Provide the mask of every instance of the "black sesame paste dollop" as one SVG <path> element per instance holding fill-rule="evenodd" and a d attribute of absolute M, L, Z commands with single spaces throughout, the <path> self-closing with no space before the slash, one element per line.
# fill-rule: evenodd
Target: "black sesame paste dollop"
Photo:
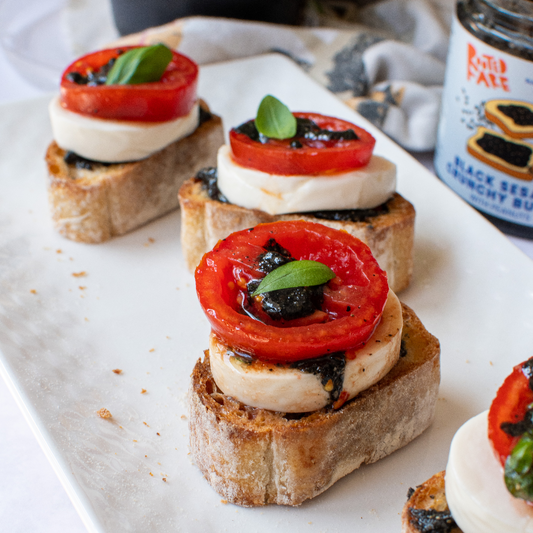
<path fill-rule="evenodd" d="M 207 122 L 213 118 L 213 117 L 212 113 L 201 105 L 199 105 L 199 125 L 201 125 Z"/>
<path fill-rule="evenodd" d="M 108 166 L 113 163 L 102 162 L 89 159 L 83 157 L 79 155 L 72 151 L 67 151 L 64 156 L 64 160 L 67 165 L 75 166 L 75 168 L 80 169 L 92 170 L 96 165 Z"/>
<path fill-rule="evenodd" d="M 107 77 L 117 58 L 116 57 L 110 59 L 107 63 L 103 65 L 97 70 L 92 70 L 88 69 L 85 75 L 74 71 L 69 73 L 65 76 L 67 80 L 79 85 L 96 86 L 105 84 L 107 80 Z M 125 51 L 119 50 L 117 55 L 121 55 Z"/>
<path fill-rule="evenodd" d="M 358 140 L 358 136 L 353 129 L 350 129 L 342 131 L 333 131 L 320 128 L 315 122 L 310 119 L 302 118 L 296 118 L 297 124 L 297 130 L 295 138 L 302 138 L 315 141 L 339 141 Z"/>
<path fill-rule="evenodd" d="M 253 119 L 242 124 L 234 129 L 237 133 L 243 134 L 250 138 L 251 140 L 263 143 L 263 144 L 268 142 L 269 138 L 262 134 L 258 131 L 255 125 L 255 121 Z"/>
<path fill-rule="evenodd" d="M 339 398 L 343 388 L 346 359 L 344 352 L 337 352 L 316 358 L 302 360 L 294 362 L 289 366 L 296 369 L 319 376 L 321 383 L 325 390 L 329 393 L 330 403 L 336 402 Z"/>
<path fill-rule="evenodd" d="M 206 167 L 198 171 L 195 177 L 196 180 L 201 182 L 202 189 L 206 192 L 210 199 L 224 203 L 228 203 L 227 199 L 221 192 L 218 187 L 218 176 L 216 167 Z"/>
<path fill-rule="evenodd" d="M 390 210 L 387 202 L 373 208 L 361 209 L 336 210 L 327 210 L 310 212 L 306 213 L 319 219 L 338 221 L 363 222 L 370 222 L 372 218 L 389 213 Z"/>
<path fill-rule="evenodd" d="M 276 290 L 264 293 L 257 300 L 251 297 L 260 284 L 261 279 L 255 279 L 248 282 L 247 287 L 248 297 L 247 301 L 248 313 L 253 315 L 253 309 L 259 299 L 262 311 L 275 321 L 296 319 L 309 316 L 321 308 L 323 301 L 323 284 L 309 287 L 299 287 Z M 262 272 L 268 273 L 285 264 L 294 260 L 289 251 L 282 247 L 275 239 L 271 238 L 263 247 L 265 251 L 256 258 L 257 268 Z"/>
<path fill-rule="evenodd" d="M 420 509 L 410 508 L 409 511 L 411 525 L 421 533 L 449 533 L 454 529 L 458 527 L 449 510 L 445 511 L 437 511 L 433 509 Z"/>
<path fill-rule="evenodd" d="M 336 142 L 353 140 L 357 140 L 358 136 L 352 128 L 344 131 L 334 131 L 320 128 L 314 121 L 310 119 L 296 117 L 297 127 L 297 131 L 290 144 L 290 148 L 298 149 L 303 147 L 302 140 L 313 141 Z M 252 140 L 264 144 L 268 143 L 270 139 L 257 130 L 254 119 L 242 124 L 234 129 L 235 132 L 243 134 L 247 136 Z"/>
<path fill-rule="evenodd" d="M 291 255 L 289 251 L 277 243 L 277 242 L 274 238 L 270 238 L 264 246 L 265 252 L 259 255 L 257 259 L 259 270 L 266 273 L 270 273 L 277 268 L 287 263 L 295 260 Z"/>
<path fill-rule="evenodd" d="M 291 320 L 304 317 L 309 316 L 319 309 L 323 301 L 323 286 L 314 286 L 312 287 L 302 287 L 283 289 L 265 293 L 263 295 L 261 303 L 263 311 L 269 315 L 273 320 Z M 249 289 L 254 285 L 248 284 Z"/>

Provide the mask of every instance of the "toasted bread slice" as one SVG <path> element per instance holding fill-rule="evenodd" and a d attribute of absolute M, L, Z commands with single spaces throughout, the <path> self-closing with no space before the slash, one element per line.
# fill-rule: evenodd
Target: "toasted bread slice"
<path fill-rule="evenodd" d="M 92 169 L 79 168 L 64 161 L 65 151 L 54 142 L 49 145 L 46 155 L 49 177 L 48 197 L 54 226 L 63 235 L 71 240 L 88 243 L 99 243 L 132 230 L 179 207 L 177 196 L 180 187 L 184 181 L 204 166 L 215 164 L 217 151 L 224 141 L 222 122 L 219 116 L 212 115 L 189 136 L 175 142 L 149 157 L 139 161 L 109 165 L 95 164 Z"/>
<path fill-rule="evenodd" d="M 446 531 L 450 533 L 462 533 L 462 530 L 458 528 L 450 514 L 446 499 L 445 490 L 445 472 L 441 471 L 432 477 L 421 485 L 417 486 L 415 490 L 411 489 L 408 500 L 404 506 L 402 513 L 402 533 L 420 533 L 420 531 Z M 434 529 L 428 529 L 431 522 L 434 526 Z M 440 529 L 436 527 L 437 525 L 441 525 Z"/>
<path fill-rule="evenodd" d="M 467 151 L 473 156 L 490 166 L 507 174 L 520 179 L 529 181 L 533 179 L 533 144 L 529 144 L 513 138 L 509 137 L 504 134 L 479 126 L 475 135 L 468 140 L 467 147 Z"/>
<path fill-rule="evenodd" d="M 212 376 L 207 351 L 203 362 L 199 360 L 194 368 L 189 395 L 190 448 L 197 465 L 213 488 L 227 501 L 244 506 L 260 506 L 268 504 L 297 505 L 320 494 L 341 478 L 366 463 L 372 463 L 388 455 L 410 442 L 427 428 L 433 419 L 440 380 L 440 349 L 438 340 L 429 333 L 412 310 L 402 304 L 404 323 L 402 337 L 403 350 L 399 361 L 384 378 L 337 410 L 324 408 L 307 415 L 296 416 L 247 406 L 224 394 L 219 390 Z"/>
<path fill-rule="evenodd" d="M 193 272 L 204 254 L 213 248 L 216 243 L 233 232 L 255 226 L 260 223 L 266 223 L 281 220 L 291 220 L 300 219 L 322 224 L 337 229 L 347 231 L 367 244 L 381 267 L 388 273 L 389 285 L 394 292 L 399 292 L 408 286 L 412 278 L 415 210 L 412 204 L 396 193 L 388 203 L 388 212 L 363 221 L 354 222 L 326 220 L 306 213 L 285 215 L 270 215 L 263 211 L 247 209 L 233 204 L 210 199 L 207 193 L 203 188 L 201 180 L 193 178 L 185 182 L 179 192 L 179 199 L 182 212 L 181 239 L 182 247 L 188 269 Z"/>
<path fill-rule="evenodd" d="M 485 105 L 485 114 L 486 118 L 499 126 L 510 137 L 519 139 L 533 137 L 533 104 L 528 102 L 504 99 L 489 100 Z"/>

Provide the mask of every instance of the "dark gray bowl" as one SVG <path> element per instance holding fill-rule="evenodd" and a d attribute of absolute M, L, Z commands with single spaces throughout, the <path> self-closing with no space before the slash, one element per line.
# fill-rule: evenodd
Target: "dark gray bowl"
<path fill-rule="evenodd" d="M 285 24 L 297 24 L 302 3 L 302 0 L 112 0 L 112 8 L 116 25 L 121 35 L 138 32 L 150 27 L 164 24 L 178 18 L 196 15 L 232 18 L 261 21 Z"/>

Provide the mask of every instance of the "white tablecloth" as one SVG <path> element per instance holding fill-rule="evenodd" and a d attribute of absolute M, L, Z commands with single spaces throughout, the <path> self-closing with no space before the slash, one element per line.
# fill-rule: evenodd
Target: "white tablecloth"
<path fill-rule="evenodd" d="M 4 382 L 0 380 L 0 530 L 11 533 L 26 532 L 39 532 L 48 533 L 65 532 L 74 533 L 86 531 L 55 474 L 39 446 Z M 10 102 L 42 95 L 43 91 L 25 82 L 8 62 L 0 48 L 0 103 Z M 524 252 L 533 259 L 533 241 L 509 237 Z M 425 154 L 418 157 L 428 168 L 432 168 L 432 154 Z"/>

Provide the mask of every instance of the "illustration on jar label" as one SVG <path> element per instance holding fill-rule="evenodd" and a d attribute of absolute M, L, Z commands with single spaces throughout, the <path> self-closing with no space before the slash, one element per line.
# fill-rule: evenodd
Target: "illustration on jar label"
<path fill-rule="evenodd" d="M 486 118 L 501 128 L 508 136 L 519 139 L 533 137 L 533 104 L 522 101 L 503 99 L 496 99 L 487 102 L 485 105 L 485 114 Z"/>
<path fill-rule="evenodd" d="M 473 156 L 485 163 L 507 174 L 523 180 L 533 180 L 533 145 L 517 139 L 533 136 L 533 115 L 531 111 L 532 105 L 525 102 L 506 100 L 491 100 L 484 105 L 485 117 L 503 130 L 503 133 L 479 126 L 475 135 L 468 140 L 467 151 Z"/>

